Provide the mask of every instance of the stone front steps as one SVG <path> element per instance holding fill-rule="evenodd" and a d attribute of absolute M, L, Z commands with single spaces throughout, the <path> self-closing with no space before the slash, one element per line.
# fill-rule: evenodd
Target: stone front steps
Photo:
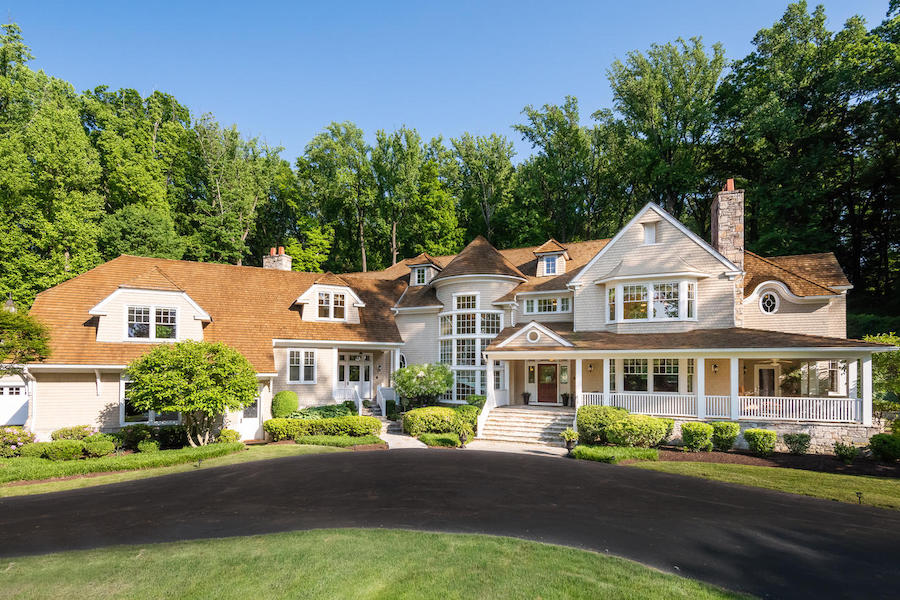
<path fill-rule="evenodd" d="M 514 406 L 494 408 L 489 414 L 481 436 L 477 439 L 522 443 L 528 443 L 558 446 L 565 445 L 559 434 L 567 428 L 572 427 L 575 414 L 575 410 L 571 408 L 559 408 Z"/>

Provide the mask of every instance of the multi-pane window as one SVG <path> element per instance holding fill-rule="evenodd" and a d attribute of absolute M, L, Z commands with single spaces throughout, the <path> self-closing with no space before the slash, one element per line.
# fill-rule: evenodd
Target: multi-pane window
<path fill-rule="evenodd" d="M 525 302 L 525 312 L 528 313 L 533 313 L 534 311 L 534 300 L 532 299 L 527 299 Z"/>
<path fill-rule="evenodd" d="M 625 319 L 644 319 L 648 318 L 648 289 L 646 285 L 625 285 L 623 288 L 623 313 Z"/>
<path fill-rule="evenodd" d="M 316 383 L 316 355 L 315 350 L 289 350 L 289 369 L 288 378 L 291 383 Z"/>
<path fill-rule="evenodd" d="M 525 302 L 525 314 L 542 313 L 570 312 L 571 308 L 571 301 L 569 297 L 547 297 L 549 298 L 527 299 Z"/>
<path fill-rule="evenodd" d="M 686 381 L 688 393 L 694 393 L 695 360 L 692 357 L 687 360 L 687 381 Z"/>
<path fill-rule="evenodd" d="M 456 392 L 456 399 L 462 401 L 467 400 L 469 396 L 476 394 L 478 390 L 478 382 L 479 376 L 477 371 L 470 371 L 463 370 L 455 372 Z"/>
<path fill-rule="evenodd" d="M 696 284 L 693 282 L 687 282 L 687 303 L 686 310 L 688 319 L 692 319 L 696 317 Z"/>
<path fill-rule="evenodd" d="M 128 307 L 128 338 L 150 338 L 150 317 L 151 309 L 148 307 Z"/>
<path fill-rule="evenodd" d="M 654 318 L 659 319 L 678 319 L 679 305 L 678 283 L 658 283 L 653 285 L 653 310 Z"/>
<path fill-rule="evenodd" d="M 174 308 L 157 308 L 155 311 L 155 337 L 158 339 L 176 339 L 176 334 L 177 312 Z"/>
<path fill-rule="evenodd" d="M 648 363 L 647 359 L 623 359 L 623 377 L 624 391 L 647 391 L 648 387 Z"/>
<path fill-rule="evenodd" d="M 326 292 L 318 292 L 318 314 L 319 318 L 329 318 L 331 309 L 330 293 Z"/>
<path fill-rule="evenodd" d="M 607 306 L 608 310 L 608 321 L 615 321 L 616 317 L 616 288 L 611 286 L 608 290 L 608 302 Z"/>
<path fill-rule="evenodd" d="M 427 283 L 427 271 L 425 267 L 421 267 L 414 270 L 415 275 L 415 281 L 416 285 L 423 285 Z"/>
<path fill-rule="evenodd" d="M 561 297 L 559 304 L 559 312 L 569 312 L 570 308 L 570 299 L 567 297 Z"/>
<path fill-rule="evenodd" d="M 495 335 L 500 332 L 500 313 L 483 313 L 481 316 L 481 334 Z"/>
<path fill-rule="evenodd" d="M 557 272 L 557 259 L 555 255 L 551 256 L 544 256 L 543 259 L 544 271 L 544 275 L 555 275 Z"/>
<path fill-rule="evenodd" d="M 152 410 L 141 410 L 134 406 L 129 397 L 129 392 L 132 382 L 126 381 L 122 385 L 122 399 L 121 420 L 123 425 L 140 423 L 147 424 L 158 424 L 177 423 L 179 416 L 177 412 L 159 412 Z"/>
<path fill-rule="evenodd" d="M 333 296 L 333 318 L 338 319 L 344 319 L 345 315 L 345 295 L 341 293 L 335 293 Z"/>
<path fill-rule="evenodd" d="M 476 333 L 476 315 L 473 313 L 468 313 L 464 314 L 456 314 L 456 335 L 471 335 Z"/>
<path fill-rule="evenodd" d="M 444 315 L 440 317 L 440 336 L 452 335 L 452 315 Z"/>
<path fill-rule="evenodd" d="M 173 308 L 158 308 L 131 306 L 127 308 L 127 338 L 160 340 L 177 339 L 177 310 Z"/>
<path fill-rule="evenodd" d="M 472 310 L 477 308 L 477 295 L 461 295 L 456 297 L 456 304 L 455 306 L 457 310 Z"/>
<path fill-rule="evenodd" d="M 655 392 L 678 392 L 679 367 L 679 363 L 678 359 L 666 358 L 668 359 L 654 359 L 653 384 L 653 388 Z"/>
<path fill-rule="evenodd" d="M 496 390 L 506 389 L 503 384 L 504 370 L 501 361 L 494 361 L 494 381 L 493 383 L 495 391 Z"/>
<path fill-rule="evenodd" d="M 538 308 L 538 312 L 546 313 L 549 312 L 557 312 L 557 305 L 558 301 L 557 298 L 539 298 L 537 304 Z"/>
<path fill-rule="evenodd" d="M 345 294 L 336 292 L 320 291 L 318 294 L 318 317 L 321 319 L 328 319 L 343 320 L 345 317 Z"/>
<path fill-rule="evenodd" d="M 440 362 L 444 364 L 452 364 L 453 356 L 452 340 L 440 340 Z"/>
<path fill-rule="evenodd" d="M 456 339 L 456 365 L 476 365 L 476 339 Z"/>

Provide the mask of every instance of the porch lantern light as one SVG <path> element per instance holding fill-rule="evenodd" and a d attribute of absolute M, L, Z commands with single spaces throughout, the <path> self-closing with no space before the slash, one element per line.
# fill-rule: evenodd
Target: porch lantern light
<path fill-rule="evenodd" d="M 713 363 L 712 368 L 713 373 L 716 374 L 718 373 L 719 368 L 717 363 Z"/>
<path fill-rule="evenodd" d="M 593 369 L 593 363 L 588 363 L 588 372 L 591 373 L 592 373 Z"/>

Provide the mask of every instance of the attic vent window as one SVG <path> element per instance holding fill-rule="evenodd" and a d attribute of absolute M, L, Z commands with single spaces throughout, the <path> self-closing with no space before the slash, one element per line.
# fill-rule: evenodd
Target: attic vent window
<path fill-rule="evenodd" d="M 643 223 L 643 236 L 645 245 L 649 245 L 656 244 L 656 223 L 655 222 L 651 223 Z"/>

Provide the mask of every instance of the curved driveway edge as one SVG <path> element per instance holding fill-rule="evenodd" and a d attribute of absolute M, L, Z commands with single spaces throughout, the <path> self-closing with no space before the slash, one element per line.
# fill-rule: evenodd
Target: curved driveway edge
<path fill-rule="evenodd" d="M 404 528 L 434 531 L 504 535 L 578 547 L 621 556 L 667 571 L 765 597 L 888 598 L 900 574 L 896 553 L 900 512 L 833 502 L 640 469 L 555 458 L 468 450 L 397 450 L 386 452 L 341 453 L 280 458 L 70 491 L 0 500 L 1 557 L 124 544 L 136 544 L 330 527 Z"/>

